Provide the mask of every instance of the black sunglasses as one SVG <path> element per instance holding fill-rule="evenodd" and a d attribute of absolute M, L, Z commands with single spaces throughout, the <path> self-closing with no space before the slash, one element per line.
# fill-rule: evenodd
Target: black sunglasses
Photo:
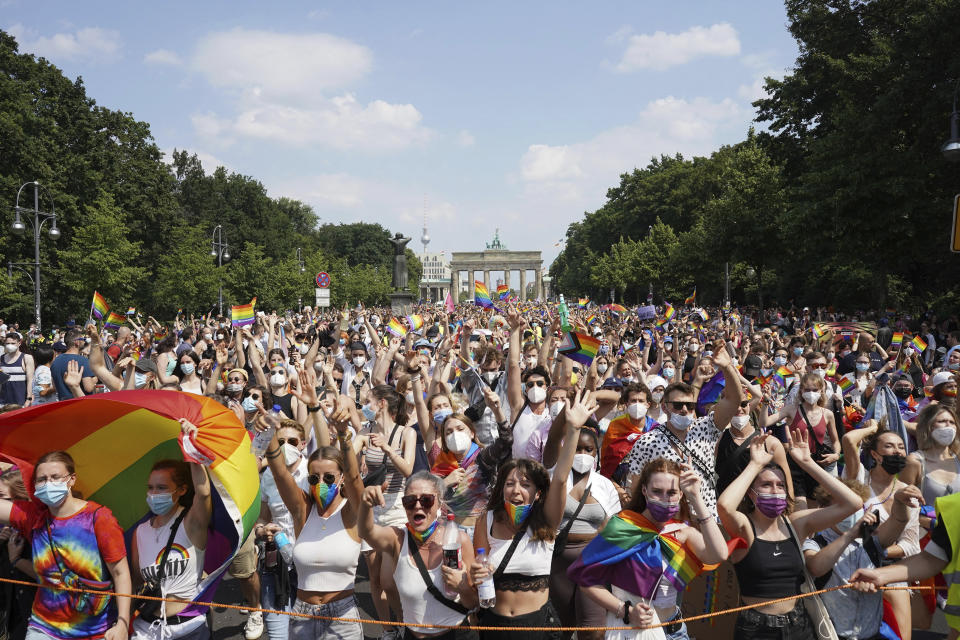
<path fill-rule="evenodd" d="M 419 502 L 425 511 L 433 507 L 436 501 L 436 496 L 432 494 L 423 494 L 421 495 L 406 495 L 401 498 L 401 503 L 406 510 L 413 510 Z"/>
<path fill-rule="evenodd" d="M 295 437 L 285 438 L 278 438 L 278 443 L 282 446 L 285 442 L 295 447 L 299 446 L 300 442 L 299 438 Z"/>
<path fill-rule="evenodd" d="M 741 401 L 740 403 L 740 407 L 742 408 L 746 408 L 750 403 L 750 401 L 748 400 L 746 401 Z"/>
<path fill-rule="evenodd" d="M 671 408 L 676 411 L 679 411 L 685 408 L 690 411 L 695 410 L 696 406 L 696 402 L 672 401 L 670 404 Z"/>
<path fill-rule="evenodd" d="M 322 478 L 323 482 L 329 485 L 332 485 L 336 483 L 336 477 L 331 473 L 323 473 Z M 315 485 L 319 483 L 321 479 L 320 474 L 309 474 L 307 478 L 309 485 Z"/>
<path fill-rule="evenodd" d="M 541 380 L 536 380 L 538 381 L 528 381 L 525 383 L 527 388 L 530 388 L 534 386 L 542 387 L 546 386 L 546 385 L 545 381 Z"/>

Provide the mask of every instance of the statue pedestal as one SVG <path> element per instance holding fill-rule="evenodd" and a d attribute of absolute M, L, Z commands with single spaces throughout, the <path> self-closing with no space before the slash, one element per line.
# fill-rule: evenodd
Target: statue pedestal
<path fill-rule="evenodd" d="M 412 313 L 413 303 L 413 296 L 407 292 L 401 291 L 389 294 L 391 302 L 391 310 L 393 314 L 404 316 Z"/>

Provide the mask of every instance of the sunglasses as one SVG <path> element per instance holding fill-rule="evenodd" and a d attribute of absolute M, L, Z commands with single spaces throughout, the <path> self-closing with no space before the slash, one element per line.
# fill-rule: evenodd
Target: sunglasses
<path fill-rule="evenodd" d="M 424 510 L 428 510 L 433 507 L 436 501 L 436 496 L 432 494 L 423 494 L 421 495 L 406 495 L 401 498 L 402 507 L 407 510 L 413 510 L 416 506 L 418 502 L 422 506 Z"/>
<path fill-rule="evenodd" d="M 673 401 L 669 403 L 672 409 L 676 411 L 679 411 L 685 408 L 690 411 L 694 411 L 696 407 L 696 402 L 694 401 L 687 402 L 681 401 Z"/>
<path fill-rule="evenodd" d="M 244 383 L 244 379 L 241 377 L 228 377 L 227 381 L 230 383 Z"/>
<path fill-rule="evenodd" d="M 741 401 L 740 404 L 740 408 L 746 408 L 750 403 L 750 401 Z"/>
<path fill-rule="evenodd" d="M 285 438 L 278 438 L 278 442 L 281 446 L 285 443 L 289 444 L 295 447 L 299 446 L 300 442 L 299 438 L 295 437 Z"/>
<path fill-rule="evenodd" d="M 826 363 L 821 363 L 819 364 L 813 364 L 807 365 L 812 369 L 824 369 L 828 368 Z"/>
<path fill-rule="evenodd" d="M 535 386 L 541 387 L 545 387 L 546 385 L 545 381 L 541 380 L 536 380 L 538 381 L 530 381 L 526 382 L 526 386 L 527 388 L 531 388 Z"/>
<path fill-rule="evenodd" d="M 328 485 L 332 485 L 336 483 L 336 477 L 331 473 L 324 473 L 322 476 L 322 481 Z M 315 485 L 319 483 L 321 479 L 321 474 L 309 474 L 307 478 L 309 485 Z"/>

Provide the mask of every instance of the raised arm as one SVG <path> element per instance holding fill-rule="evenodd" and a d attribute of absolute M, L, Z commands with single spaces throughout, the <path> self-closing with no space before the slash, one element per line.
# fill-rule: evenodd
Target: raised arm
<path fill-rule="evenodd" d="M 524 403 L 520 377 L 519 359 L 520 349 L 520 335 L 523 325 L 523 321 L 517 309 L 510 309 L 507 313 L 507 320 L 510 327 L 510 347 L 507 359 L 507 396 L 510 404 L 512 416 L 516 416 L 522 409 Z"/>
<path fill-rule="evenodd" d="M 123 386 L 123 379 L 115 375 L 106 365 L 99 333 L 95 324 L 91 324 L 86 327 L 86 332 L 91 341 L 91 345 L 90 356 L 88 360 L 91 368 L 96 376 L 110 391 L 119 391 Z"/>
<path fill-rule="evenodd" d="M 577 392 L 572 404 L 568 399 L 565 414 L 566 430 L 563 443 L 557 463 L 554 469 L 544 507 L 545 514 L 547 521 L 552 527 L 557 528 L 562 520 L 567 492 L 566 484 L 572 465 L 579 437 L 579 430 L 596 410 L 597 406 L 591 392 Z"/>
<path fill-rule="evenodd" d="M 395 557 L 399 554 L 399 542 L 397 534 L 393 528 L 375 524 L 372 509 L 376 506 L 383 506 L 385 503 L 380 485 L 365 488 L 359 503 L 358 520 L 358 531 L 361 538 L 377 551 L 388 553 Z"/>
<path fill-rule="evenodd" d="M 540 347 L 538 355 L 538 365 L 547 368 L 553 351 L 556 331 L 560 330 L 560 318 L 554 317 L 551 322 L 548 332 L 543 341 Z"/>
<path fill-rule="evenodd" d="M 732 416 L 736 414 L 740 404 L 745 398 L 741 384 L 739 373 L 733 363 L 723 341 L 718 341 L 714 346 L 714 363 L 723 373 L 725 384 L 723 397 L 716 404 L 714 408 L 714 424 L 718 430 L 723 430 L 729 423 Z"/>
<path fill-rule="evenodd" d="M 859 474 L 860 468 L 859 451 L 861 442 L 867 437 L 877 432 L 878 424 L 875 420 L 870 420 L 865 422 L 863 427 L 851 430 L 844 435 L 841 440 L 842 449 L 845 467 L 844 466 L 843 479 L 856 480 Z"/>
<path fill-rule="evenodd" d="M 294 533 L 298 536 L 306 520 L 309 503 L 307 497 L 304 492 L 299 486 L 286 466 L 277 437 L 275 431 L 265 454 L 269 467 L 272 473 L 279 493 L 284 504 L 290 513 L 294 523 Z M 256 418 L 257 430 L 265 428 L 264 413 Z"/>
<path fill-rule="evenodd" d="M 212 516 L 212 496 L 210 479 L 206 468 L 202 465 L 195 463 L 189 463 L 194 490 L 194 498 L 191 506 L 184 520 L 184 524 L 189 538 L 194 545 L 201 549 L 206 549 L 209 527 Z M 197 427 L 185 418 L 180 418 L 179 422 L 184 438 L 195 438 L 198 431 Z"/>

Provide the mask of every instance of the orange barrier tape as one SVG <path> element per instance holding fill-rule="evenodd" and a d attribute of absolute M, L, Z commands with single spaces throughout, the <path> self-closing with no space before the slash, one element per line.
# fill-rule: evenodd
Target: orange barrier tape
<path fill-rule="evenodd" d="M 487 631 L 632 631 L 657 628 L 677 624 L 691 622 L 719 615 L 724 615 L 778 603 L 812 596 L 843 589 L 852 588 L 852 584 L 840 585 L 794 596 L 776 599 L 709 613 L 680 618 L 643 627 L 618 626 L 608 627 L 527 627 L 460 625 L 444 625 L 421 623 L 407 623 L 396 621 L 383 621 L 371 619 L 324 616 L 222 603 L 185 600 L 181 599 L 118 593 L 117 592 L 67 587 L 47 587 L 38 583 L 7 578 L 0 578 L 0 582 L 65 591 L 71 591 L 97 595 L 105 595 L 143 600 L 149 600 L 251 611 L 311 619 L 381 625 L 437 629 L 455 629 Z M 883 586 L 878 590 L 947 590 L 947 587 L 913 586 Z"/>

